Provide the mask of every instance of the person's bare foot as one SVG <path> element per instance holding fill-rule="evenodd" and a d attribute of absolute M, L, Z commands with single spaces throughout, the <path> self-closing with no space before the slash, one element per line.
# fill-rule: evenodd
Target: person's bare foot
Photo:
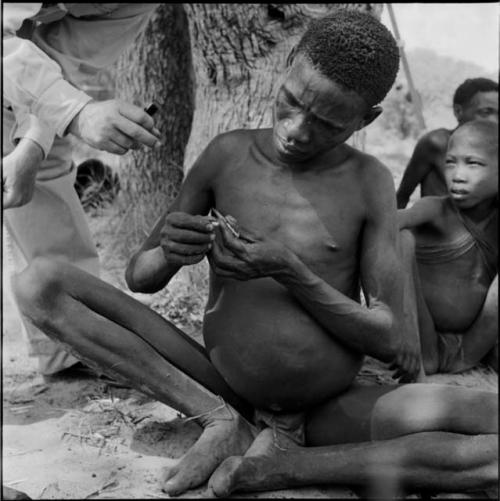
<path fill-rule="evenodd" d="M 290 487 L 292 482 L 287 459 L 290 455 L 287 451 L 299 448 L 293 441 L 269 428 L 262 430 L 244 456 L 232 456 L 222 462 L 212 475 L 209 481 L 209 487 L 217 497 L 226 497 L 235 491 L 243 491 L 247 492 L 278 489 Z"/>
<path fill-rule="evenodd" d="M 162 490 L 170 495 L 178 495 L 189 489 L 196 487 L 205 482 L 221 462 L 231 456 L 244 454 L 251 445 L 256 434 L 255 428 L 232 409 L 230 409 L 230 418 L 227 407 L 225 416 L 211 419 L 209 423 L 204 426 L 204 430 L 197 441 L 173 467 L 165 468 L 162 483 Z"/>

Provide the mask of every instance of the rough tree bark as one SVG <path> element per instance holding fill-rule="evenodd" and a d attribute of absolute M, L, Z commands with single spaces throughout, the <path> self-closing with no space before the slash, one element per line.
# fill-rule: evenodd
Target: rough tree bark
<path fill-rule="evenodd" d="M 162 147 L 151 150 L 142 149 L 130 152 L 121 159 L 119 172 L 122 188 L 127 202 L 145 204 L 151 203 L 147 196 L 160 192 L 164 197 L 164 201 L 170 200 L 176 195 L 183 176 L 182 167 L 185 147 L 190 133 L 194 104 L 194 94 L 189 33 L 186 14 L 181 4 L 161 4 L 155 12 L 146 29 L 120 59 L 117 64 L 115 81 L 116 96 L 124 100 L 138 105 L 145 106 L 153 101 L 160 107 L 154 118 L 158 129 L 163 133 Z"/>

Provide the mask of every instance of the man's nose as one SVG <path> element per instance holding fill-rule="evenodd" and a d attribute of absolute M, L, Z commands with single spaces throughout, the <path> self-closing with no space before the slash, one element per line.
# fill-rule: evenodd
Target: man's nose
<path fill-rule="evenodd" d="M 310 124 L 306 116 L 302 113 L 298 113 L 292 117 L 287 118 L 284 125 L 285 131 L 285 138 L 288 142 L 292 142 L 301 143 L 305 144 L 309 142 L 311 137 L 310 130 Z"/>

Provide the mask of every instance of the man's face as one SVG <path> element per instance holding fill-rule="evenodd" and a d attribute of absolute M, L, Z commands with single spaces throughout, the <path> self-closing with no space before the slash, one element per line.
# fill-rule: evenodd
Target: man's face
<path fill-rule="evenodd" d="M 357 93 L 346 89 L 318 72 L 304 56 L 298 55 L 289 69 L 275 99 L 274 114 L 273 144 L 281 160 L 288 163 L 304 162 L 342 143 L 350 137 L 352 133 L 365 125 L 364 120 L 367 109 L 365 102 Z"/>
<path fill-rule="evenodd" d="M 498 92 L 494 91 L 488 92 L 477 92 L 466 105 L 455 105 L 454 109 L 458 122 L 461 124 L 475 119 L 486 120 L 498 123 Z"/>
<path fill-rule="evenodd" d="M 479 132 L 465 129 L 455 132 L 450 139 L 445 164 L 445 176 L 451 196 L 457 205 L 461 208 L 471 208 L 488 199 L 498 195 L 498 148 L 493 141 L 486 141 Z"/>

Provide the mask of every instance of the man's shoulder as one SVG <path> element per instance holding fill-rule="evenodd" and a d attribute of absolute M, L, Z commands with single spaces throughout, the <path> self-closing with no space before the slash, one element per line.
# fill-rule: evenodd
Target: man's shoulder
<path fill-rule="evenodd" d="M 258 129 L 236 129 L 218 134 L 211 142 L 211 146 L 220 150 L 221 151 L 232 152 L 239 151 L 234 148 L 240 148 L 250 144 L 254 141 L 257 133 L 258 133 Z"/>
<path fill-rule="evenodd" d="M 448 141 L 451 135 L 452 131 L 448 129 L 444 128 L 439 128 L 431 131 L 427 133 L 421 138 L 420 142 L 434 150 L 445 150 L 447 146 Z"/>
<path fill-rule="evenodd" d="M 353 149 L 354 153 L 353 154 L 361 177 L 369 183 L 378 179 L 383 180 L 392 179 L 392 174 L 389 168 L 381 161 L 373 155 Z"/>

